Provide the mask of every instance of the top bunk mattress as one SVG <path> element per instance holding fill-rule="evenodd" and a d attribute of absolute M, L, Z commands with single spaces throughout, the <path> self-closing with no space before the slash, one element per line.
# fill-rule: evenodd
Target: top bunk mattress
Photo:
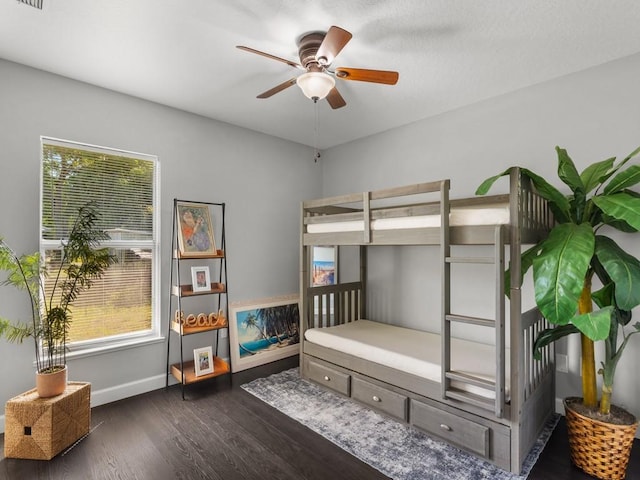
<path fill-rule="evenodd" d="M 440 335 L 362 319 L 354 322 L 326 328 L 312 328 L 305 331 L 305 339 L 310 342 L 424 378 L 439 383 L 441 382 L 441 342 Z M 451 347 L 451 370 L 494 381 L 496 365 L 495 347 L 462 339 L 452 338 Z M 472 385 L 452 381 L 452 387 L 490 399 L 496 398 L 494 392 Z M 505 376 L 506 384 L 505 392 L 508 397 L 509 364 L 507 360 Z M 509 352 L 506 348 L 505 357 L 509 359 Z"/>
<path fill-rule="evenodd" d="M 455 207 L 451 209 L 449 217 L 450 226 L 506 225 L 510 223 L 510 209 L 508 204 L 500 204 L 498 205 L 486 205 L 482 207 Z M 440 215 L 421 215 L 402 217 L 373 219 L 370 226 L 371 230 L 384 230 L 407 229 L 440 227 Z M 307 228 L 307 233 L 324 233 L 364 231 L 364 220 L 355 221 L 343 221 L 309 224 Z"/>

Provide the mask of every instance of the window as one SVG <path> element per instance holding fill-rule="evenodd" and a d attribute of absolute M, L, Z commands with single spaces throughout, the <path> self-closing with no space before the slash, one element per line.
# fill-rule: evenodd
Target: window
<path fill-rule="evenodd" d="M 157 338 L 159 334 L 158 262 L 159 251 L 157 241 L 158 221 L 156 217 L 158 162 L 154 156 L 116 150 L 42 137 L 41 227 L 40 248 L 47 272 L 55 272 L 60 256 L 61 243 L 66 237 L 81 205 L 93 201 L 100 213 L 99 227 L 109 233 L 110 239 L 103 243 L 119 261 L 109 268 L 102 279 L 94 283 L 90 289 L 83 292 L 73 304 L 69 346 L 72 352 L 117 345 L 136 339 Z M 46 292 L 50 284 L 45 274 L 44 287 Z"/>

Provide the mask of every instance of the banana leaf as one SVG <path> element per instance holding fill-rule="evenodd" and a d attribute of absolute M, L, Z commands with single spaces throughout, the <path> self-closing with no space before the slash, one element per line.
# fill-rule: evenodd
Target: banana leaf
<path fill-rule="evenodd" d="M 571 324 L 559 326 L 553 328 L 545 329 L 539 334 L 534 343 L 533 357 L 538 360 L 542 359 L 541 353 L 542 349 L 548 345 L 568 335 L 581 332 L 575 326 Z"/>
<path fill-rule="evenodd" d="M 625 192 L 621 192 L 610 195 L 597 196 L 592 199 L 595 204 L 601 209 L 604 214 L 625 222 L 637 230 L 640 230 L 640 198 Z"/>
<path fill-rule="evenodd" d="M 595 238 L 595 255 L 609 277 L 615 285 L 615 299 L 618 307 L 623 310 L 631 310 L 640 304 L 640 261 L 620 248 L 613 240 L 605 236 L 597 235 Z"/>
<path fill-rule="evenodd" d="M 608 338 L 611 327 L 611 319 L 614 311 L 614 307 L 608 306 L 594 312 L 590 312 L 574 316 L 570 321 L 575 327 L 587 337 L 594 341 L 604 340 Z"/>
<path fill-rule="evenodd" d="M 602 192 L 606 195 L 617 193 L 622 191 L 625 189 L 640 183 L 640 165 L 632 165 L 627 169 L 617 174 L 607 185 Z"/>
<path fill-rule="evenodd" d="M 580 175 L 582 182 L 584 185 L 585 194 L 589 193 L 597 187 L 611 175 L 612 169 L 615 161 L 615 157 L 610 158 L 593 164 L 587 167 Z"/>
<path fill-rule="evenodd" d="M 544 317 L 552 323 L 559 325 L 567 324 L 577 311 L 578 303 L 593 254 L 595 241 L 593 231 L 590 225 L 586 223 L 578 225 L 566 223 L 557 226 L 551 231 L 547 239 L 543 241 L 540 253 L 533 261 L 533 269 L 535 296 L 536 302 Z"/>

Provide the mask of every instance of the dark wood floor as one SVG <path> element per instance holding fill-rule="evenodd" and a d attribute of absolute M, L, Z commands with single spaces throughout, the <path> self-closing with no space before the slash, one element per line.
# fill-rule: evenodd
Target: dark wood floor
<path fill-rule="evenodd" d="M 296 357 L 187 387 L 187 401 L 181 401 L 179 385 L 94 408 L 92 412 L 92 432 L 73 448 L 48 461 L 6 459 L 0 455 L 0 479 L 16 480 L 29 479 L 154 479 L 222 479 L 226 480 L 245 479 L 374 480 L 388 478 L 376 470 L 356 459 L 322 437 L 263 403 L 239 388 L 242 383 L 297 365 Z M 573 467 L 568 460 L 565 424 L 561 421 L 531 474 L 529 480 L 567 479 L 576 480 L 592 478 Z M 640 479 L 640 443 L 636 440 L 627 479 Z M 0 435 L 0 447 L 4 448 L 4 437 Z"/>

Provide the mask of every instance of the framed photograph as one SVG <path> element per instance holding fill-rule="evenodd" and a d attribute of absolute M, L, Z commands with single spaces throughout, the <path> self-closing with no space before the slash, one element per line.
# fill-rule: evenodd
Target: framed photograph
<path fill-rule="evenodd" d="M 333 285 L 337 283 L 337 271 L 338 249 L 334 246 L 314 246 L 312 255 L 311 282 L 311 286 Z"/>
<path fill-rule="evenodd" d="M 229 327 L 232 372 L 236 372 L 298 354 L 300 346 L 299 329 L 300 316 L 299 311 L 299 298 L 296 294 L 282 297 L 277 297 L 231 305 Z"/>
<path fill-rule="evenodd" d="M 211 285 L 209 267 L 207 266 L 195 266 L 191 267 L 192 285 L 193 292 L 207 292 L 211 291 Z"/>
<path fill-rule="evenodd" d="M 206 347 L 194 349 L 194 359 L 195 375 L 196 377 L 201 376 L 207 374 L 213 373 L 214 369 L 214 359 L 211 346 Z"/>
<path fill-rule="evenodd" d="M 182 202 L 177 202 L 178 242 L 178 246 L 181 256 L 186 257 L 205 257 L 215 255 L 217 252 L 215 243 L 213 225 L 209 205 L 196 203 Z"/>

